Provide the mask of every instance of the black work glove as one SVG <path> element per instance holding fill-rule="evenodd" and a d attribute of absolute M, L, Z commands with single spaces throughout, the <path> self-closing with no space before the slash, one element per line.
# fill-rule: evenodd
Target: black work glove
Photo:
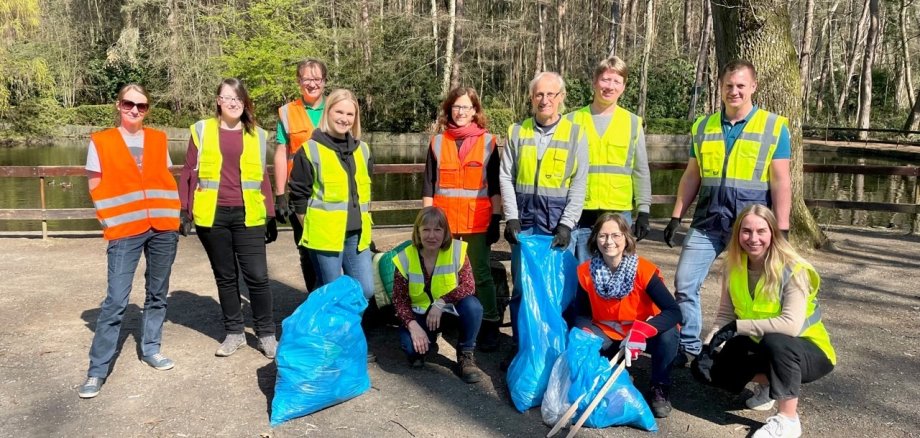
<path fill-rule="evenodd" d="M 491 215 L 491 220 L 486 233 L 487 244 L 491 245 L 495 243 L 499 240 L 500 234 L 500 227 L 501 215 L 495 214 Z"/>
<path fill-rule="evenodd" d="M 519 219 L 511 219 L 506 221 L 504 232 L 504 237 L 506 241 L 510 244 L 518 244 L 517 234 L 521 232 L 521 227 Z"/>
<path fill-rule="evenodd" d="M 674 241 L 675 233 L 678 228 L 680 224 L 680 218 L 672 217 L 670 221 L 664 230 L 664 241 L 669 247 L 673 247 Z"/>
<path fill-rule="evenodd" d="M 275 219 L 283 224 L 287 224 L 287 217 L 293 212 L 290 206 L 289 195 L 286 193 L 275 196 Z"/>
<path fill-rule="evenodd" d="M 711 356 L 713 351 L 717 348 L 722 344 L 735 336 L 737 331 L 737 326 L 736 321 L 731 321 L 731 322 L 722 327 L 713 337 L 710 341 L 708 350 Z"/>
<path fill-rule="evenodd" d="M 274 242 L 277 238 L 278 234 L 276 219 L 272 217 L 267 218 L 265 236 L 265 242 L 266 244 Z"/>
<path fill-rule="evenodd" d="M 709 350 L 709 348 L 704 348 L 698 356 L 691 362 L 691 372 L 694 377 L 695 378 L 702 383 L 708 384 L 712 383 L 711 373 L 711 369 L 713 365 L 713 360 L 712 355 Z"/>
<path fill-rule="evenodd" d="M 568 247 L 571 240 L 571 228 L 563 224 L 558 224 L 554 231 L 554 237 L 551 244 L 551 247 L 554 248 L 566 249 Z"/>
<path fill-rule="evenodd" d="M 193 224 L 193 220 L 186 209 L 182 209 L 180 212 L 180 224 L 179 231 L 180 235 L 184 236 L 188 236 L 191 230 Z"/>
<path fill-rule="evenodd" d="M 639 212 L 636 220 L 633 224 L 632 229 L 633 234 L 636 238 L 637 241 L 641 241 L 643 239 L 648 235 L 649 231 L 649 213 L 643 212 Z"/>

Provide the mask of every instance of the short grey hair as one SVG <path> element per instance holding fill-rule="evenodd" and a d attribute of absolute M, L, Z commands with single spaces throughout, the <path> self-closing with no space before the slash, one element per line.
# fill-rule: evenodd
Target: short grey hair
<path fill-rule="evenodd" d="M 555 72 L 544 71 L 539 73 L 530 81 L 529 86 L 529 93 L 531 97 L 533 97 L 537 83 L 545 77 L 550 77 L 555 78 L 559 85 L 559 93 L 564 95 L 566 93 L 565 82 L 561 75 Z"/>

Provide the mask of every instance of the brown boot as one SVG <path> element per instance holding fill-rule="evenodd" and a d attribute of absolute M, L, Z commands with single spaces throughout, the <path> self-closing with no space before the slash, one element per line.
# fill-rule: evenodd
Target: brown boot
<path fill-rule="evenodd" d="M 482 376 L 482 372 L 476 364 L 473 351 L 463 351 L 458 353 L 457 359 L 459 367 L 461 379 L 465 382 L 470 384 L 479 382 Z"/>

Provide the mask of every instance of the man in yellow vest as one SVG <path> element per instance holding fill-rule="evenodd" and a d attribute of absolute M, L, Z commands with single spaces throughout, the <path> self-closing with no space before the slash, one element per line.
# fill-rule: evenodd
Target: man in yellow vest
<path fill-rule="evenodd" d="M 685 238 L 675 277 L 676 297 L 682 313 L 681 351 L 674 364 L 685 367 L 701 350 L 702 318 L 700 304 L 700 289 L 713 262 L 725 248 L 731 236 L 731 228 L 741 210 L 752 204 L 763 204 L 772 208 L 782 232 L 788 233 L 791 207 L 790 138 L 787 119 L 759 108 L 751 102 L 757 87 L 757 74 L 754 65 L 744 60 L 734 60 L 725 65 L 720 73 L 720 89 L 723 105 L 723 111 L 699 118 L 691 130 L 692 145 L 687 167 L 680 181 L 671 220 L 664 231 L 664 240 L 671 247 L 681 218 L 695 198 L 699 197 L 691 225 Z"/>
<path fill-rule="evenodd" d="M 582 129 L 560 115 L 565 97 L 565 82 L 557 72 L 541 72 L 531 81 L 529 88 L 534 117 L 509 127 L 508 141 L 503 150 L 499 178 L 506 225 L 504 236 L 512 248 L 512 274 L 517 284 L 520 273 L 520 252 L 517 235 L 553 235 L 552 247 L 574 253 L 574 241 L 571 236 L 583 209 L 588 168 L 587 145 Z M 517 336 L 516 322 L 522 294 L 515 286 L 510 303 L 512 328 L 516 340 Z"/>
<path fill-rule="evenodd" d="M 291 101 L 278 109 L 279 121 L 276 128 L 276 147 L 274 159 L 275 173 L 275 217 L 283 224 L 289 220 L 293 231 L 295 244 L 300 254 L 302 271 L 308 292 L 315 287 L 316 277 L 305 248 L 299 245 L 304 230 L 292 209 L 287 191 L 287 183 L 293 164 L 293 156 L 311 136 L 314 129 L 318 125 L 325 107 L 324 89 L 328 70 L 324 63 L 316 59 L 305 59 L 297 65 L 297 78 L 302 98 Z"/>
<path fill-rule="evenodd" d="M 583 128 L 587 139 L 589 165 L 585 203 L 578 225 L 574 233 L 576 258 L 581 262 L 589 260 L 591 256 L 588 251 L 588 237 L 597 218 L 605 212 L 615 212 L 632 224 L 632 230 L 637 240 L 642 240 L 649 232 L 649 210 L 651 202 L 651 185 L 642 119 L 638 116 L 618 105 L 618 101 L 624 90 L 629 71 L 625 61 L 615 56 L 603 60 L 596 66 L 593 79 L 594 96 L 592 103 L 565 116 L 569 120 Z M 639 212 L 634 222 L 632 213 L 635 208 Z"/>

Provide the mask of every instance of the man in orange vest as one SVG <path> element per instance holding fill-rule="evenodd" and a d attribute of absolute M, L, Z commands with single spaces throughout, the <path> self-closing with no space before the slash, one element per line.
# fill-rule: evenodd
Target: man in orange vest
<path fill-rule="evenodd" d="M 156 370 L 170 370 L 175 363 L 160 352 L 162 328 L 166 313 L 168 285 L 178 240 L 180 202 L 176 182 L 171 173 L 166 133 L 143 127 L 143 120 L 149 108 L 149 95 L 140 85 L 130 84 L 121 88 L 116 105 L 120 115 L 120 126 L 92 134 L 86 164 L 90 194 L 107 241 L 108 275 L 107 295 L 101 306 L 89 355 L 90 363 L 85 382 L 77 389 L 80 398 L 91 398 L 97 395 L 109 372 L 116 353 L 121 323 L 128 303 L 134 276 L 142 252 L 146 258 L 146 296 L 143 314 L 141 347 L 142 360 Z"/>
<path fill-rule="evenodd" d="M 276 130 L 277 145 L 274 158 L 275 178 L 275 217 L 283 224 L 289 220 L 293 231 L 295 244 L 300 254 L 302 271 L 308 292 L 314 288 L 316 279 L 306 248 L 299 245 L 302 235 L 303 229 L 291 206 L 287 190 L 287 183 L 293 164 L 293 156 L 311 136 L 320 119 L 325 108 L 324 92 L 328 69 L 324 63 L 316 59 L 305 59 L 297 65 L 297 79 L 302 97 L 288 103 L 278 109 L 279 120 Z"/>

